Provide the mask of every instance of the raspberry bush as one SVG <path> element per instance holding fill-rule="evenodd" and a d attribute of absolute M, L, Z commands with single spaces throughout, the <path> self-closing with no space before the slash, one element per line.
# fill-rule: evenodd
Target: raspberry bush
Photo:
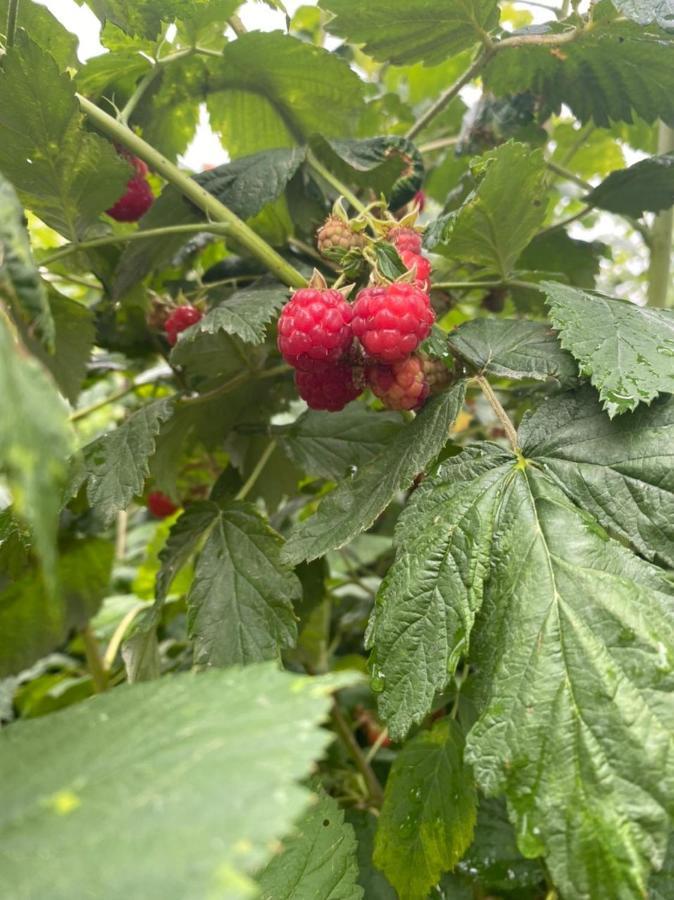
<path fill-rule="evenodd" d="M 321 0 L 307 5 L 206 0 L 88 0 L 106 53 L 84 60 L 67 17 L 30 0 L 3 0 L 0 7 L 0 889 L 3 898 L 310 898 L 314 900 L 674 900 L 674 478 L 674 292 L 670 270 L 674 192 L 674 36 L 668 4 L 657 1 L 535 4 L 472 0 Z M 226 163 L 200 157 L 206 117 Z"/>

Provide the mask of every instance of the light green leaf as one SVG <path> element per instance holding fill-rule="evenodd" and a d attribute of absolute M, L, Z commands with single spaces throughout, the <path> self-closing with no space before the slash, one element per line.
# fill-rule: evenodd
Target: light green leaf
<path fill-rule="evenodd" d="M 320 6 L 336 15 L 328 24 L 329 30 L 353 43 L 362 44 L 365 52 L 382 62 L 398 65 L 420 61 L 430 65 L 439 63 L 479 42 L 483 34 L 496 27 L 499 20 L 498 4 L 493 0 L 409 0 L 405 3 L 392 4 L 386 0 L 371 0 L 367 4 L 354 0 L 321 0 Z"/>
<path fill-rule="evenodd" d="M 188 22 L 191 15 L 203 14 L 211 8 L 215 8 L 219 14 L 222 10 L 224 20 L 232 13 L 238 4 L 221 0 L 90 0 L 90 6 L 102 22 L 111 22 L 131 34 L 140 35 L 147 38 L 157 38 L 160 32 L 162 23 L 167 24 L 178 18 Z"/>
<path fill-rule="evenodd" d="M 191 342 L 200 334 L 214 334 L 220 331 L 240 337 L 243 341 L 253 344 L 262 343 L 265 339 L 267 327 L 288 298 L 288 290 L 282 286 L 278 285 L 272 287 L 263 287 L 243 289 L 235 292 L 209 311 L 198 323 L 184 332 L 180 343 Z"/>
<path fill-rule="evenodd" d="M 548 203 L 546 195 L 546 169 L 541 151 L 532 151 L 525 145 L 509 142 L 473 161 L 473 169 L 477 183 L 460 208 L 440 218 L 428 233 L 426 244 L 429 249 L 449 257 L 483 266 L 505 278 L 509 275 L 519 255 L 529 243 L 545 218 Z"/>
<path fill-rule="evenodd" d="M 405 900 L 425 900 L 444 872 L 451 870 L 471 843 L 476 816 L 477 797 L 471 771 L 463 762 L 464 736 L 456 721 L 444 719 L 406 743 L 395 759 L 386 784 L 385 796 L 375 839 L 374 861 Z"/>
<path fill-rule="evenodd" d="M 20 12 L 17 21 L 17 26 L 25 31 L 27 35 L 54 58 L 61 69 L 78 66 L 77 50 L 78 46 L 78 39 L 44 5 L 30 0 L 22 0 Z M 9 0 L 0 0 L 0 21 L 4 33 L 8 15 Z"/>
<path fill-rule="evenodd" d="M 111 522 L 117 513 L 127 507 L 133 498 L 142 492 L 145 480 L 149 473 L 149 459 L 155 451 L 155 440 L 162 423 L 169 419 L 173 411 L 173 399 L 165 398 L 144 406 L 117 428 L 97 439 L 83 449 L 84 471 L 77 476 L 78 489 L 86 480 L 88 501 L 105 523 Z"/>
<path fill-rule="evenodd" d="M 342 546 L 358 534 L 370 527 L 392 500 L 397 491 L 408 487 L 416 476 L 432 461 L 446 443 L 451 426 L 459 412 L 464 399 L 464 386 L 460 384 L 430 401 L 410 425 L 406 426 L 393 441 L 361 468 L 353 477 L 341 482 L 336 489 L 323 500 L 316 514 L 293 529 L 281 557 L 292 563 L 314 559 L 328 551 Z"/>
<path fill-rule="evenodd" d="M 118 157 L 111 143 L 84 129 L 72 82 L 67 74 L 61 74 L 51 56 L 23 34 L 19 34 L 16 45 L 9 50 L 3 60 L 4 71 L 0 77 L 0 129 L 4 135 L 0 147 L 0 170 L 14 185 L 23 203 L 49 225 L 74 240 L 123 194 L 131 172 L 129 165 Z"/>
<path fill-rule="evenodd" d="M 14 775 L 3 779 L 3 801 L 0 813 L 0 860 L 5 888 L 16 900 L 38 897 L 71 900 L 85 883 L 92 895 L 118 900 L 136 895 L 140 884 L 145 896 L 176 900 L 191 896 L 248 900 L 255 892 L 249 875 L 269 861 L 274 842 L 285 835 L 310 801 L 310 792 L 300 785 L 331 740 L 330 732 L 319 727 L 329 714 L 331 690 L 353 681 L 352 677 L 312 679 L 279 672 L 273 663 L 253 667 L 171 677 L 118 689 L 43 719 L 17 723 L 4 730 L 0 750 L 0 771 Z M 37 845 L 44 849 L 38 866 L 34 864 Z M 44 764 L 45 747 L 49 747 L 49 765 Z"/>
<path fill-rule="evenodd" d="M 13 187 L 0 174 L 0 296 L 9 306 L 30 332 L 35 331 L 50 347 L 54 344 L 54 325 L 45 290 L 32 256 L 29 238 L 24 223 L 24 215 Z"/>
<path fill-rule="evenodd" d="M 558 110 L 565 103 L 582 122 L 593 120 L 597 126 L 609 127 L 612 122 L 632 122 L 635 114 L 651 124 L 659 118 L 674 125 L 674 37 L 653 27 L 646 29 L 631 21 L 596 24 L 576 39 L 561 46 L 557 54 L 548 46 L 527 46 L 501 51 L 488 63 L 483 75 L 485 87 L 499 95 L 529 90 L 543 97 L 551 109 Z M 567 23 L 549 25 L 549 33 L 568 29 Z"/>
<path fill-rule="evenodd" d="M 519 432 L 523 453 L 546 471 L 575 503 L 591 513 L 609 530 L 631 544 L 634 550 L 649 559 L 656 559 L 674 568 L 674 397 L 664 397 L 654 401 L 650 408 L 641 407 L 631 414 L 610 420 L 602 410 L 594 391 L 587 387 L 578 392 L 552 398 L 524 419 Z"/>
<path fill-rule="evenodd" d="M 562 349 L 554 332 L 545 323 L 523 320 L 484 318 L 465 322 L 447 336 L 447 341 L 452 352 L 481 372 L 514 379 L 531 378 L 539 380 L 554 380 L 567 387 L 577 381 L 577 367 L 572 355 Z"/>
<path fill-rule="evenodd" d="M 583 199 L 585 203 L 623 215 L 639 217 L 646 211 L 657 212 L 671 207 L 674 203 L 674 154 L 649 157 L 638 162 L 628 168 L 613 172 Z"/>
<path fill-rule="evenodd" d="M 674 25 L 674 7 L 671 0 L 612 0 L 614 6 L 623 14 L 641 25 L 646 25 L 656 22 L 662 29 L 671 29 Z"/>
<path fill-rule="evenodd" d="M 674 392 L 674 312 L 644 308 L 627 301 L 611 298 L 599 293 L 591 293 L 553 282 L 542 282 L 540 286 L 546 294 L 552 323 L 559 333 L 561 345 L 577 359 L 582 374 L 589 376 L 610 416 L 635 409 L 640 402 L 650 403 L 659 392 Z"/>
<path fill-rule="evenodd" d="M 0 592 L 0 677 L 19 672 L 63 643 L 72 629 L 83 626 L 97 611 L 108 589 L 114 547 L 109 541 L 93 538 L 85 540 L 77 540 L 61 548 L 56 567 L 59 592 L 55 597 L 47 592 L 39 573 L 33 568 L 27 569 Z"/>
<path fill-rule="evenodd" d="M 356 883 L 358 872 L 355 835 L 352 826 L 344 821 L 344 814 L 335 800 L 331 796 L 323 795 L 309 809 L 298 823 L 294 833 L 284 842 L 285 846 L 281 854 L 273 858 L 259 878 L 260 900 L 358 900 L 364 897 L 363 890 Z"/>
<path fill-rule="evenodd" d="M 73 436 L 68 424 L 65 406 L 50 379 L 37 361 L 21 352 L 12 339 L 4 320 L 0 316 L 0 421 L 7 423 L 0 431 L 0 467 L 8 481 L 13 497 L 16 511 L 31 527 L 37 551 L 42 561 L 48 583 L 53 586 L 56 559 L 55 542 L 62 491 L 67 472 L 67 458 L 71 451 Z"/>
<path fill-rule="evenodd" d="M 383 447 L 391 443 L 404 427 L 404 420 L 400 413 L 392 412 L 373 412 L 362 404 L 352 403 L 340 412 L 332 413 L 308 410 L 293 423 L 280 429 L 280 440 L 289 457 L 308 474 L 329 479 L 337 479 L 353 473 L 380 453 Z"/>
<path fill-rule="evenodd" d="M 292 604 L 301 598 L 301 585 L 295 575 L 281 563 L 279 555 L 282 540 L 251 504 L 232 502 L 220 507 L 210 501 L 201 506 L 211 512 L 211 521 L 203 538 L 203 546 L 197 560 L 192 585 L 187 598 L 188 618 L 188 633 L 194 639 L 195 664 L 207 666 L 225 666 L 237 663 L 247 664 L 277 657 L 280 649 L 292 646 L 296 639 L 296 622 Z"/>

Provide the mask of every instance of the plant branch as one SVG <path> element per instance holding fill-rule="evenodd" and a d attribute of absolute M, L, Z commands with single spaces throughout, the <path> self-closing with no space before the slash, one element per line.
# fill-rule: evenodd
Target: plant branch
<path fill-rule="evenodd" d="M 358 199 L 354 193 L 335 176 L 309 151 L 307 154 L 307 161 L 310 167 L 326 181 L 336 190 L 363 216 L 369 220 L 370 216 L 364 204 Z"/>
<path fill-rule="evenodd" d="M 206 214 L 208 219 L 228 225 L 239 242 L 272 273 L 281 281 L 293 287 L 300 287 L 306 284 L 305 278 L 233 212 L 149 144 L 124 125 L 98 107 L 84 96 L 76 94 L 81 108 L 94 124 L 112 140 L 121 144 L 144 161 L 154 170 L 172 184 L 188 199 Z"/>
<path fill-rule="evenodd" d="M 575 173 L 561 165 L 551 160 L 546 160 L 546 167 L 551 171 L 563 178 L 576 184 L 584 190 L 588 192 L 593 191 L 593 185 Z"/>
<path fill-rule="evenodd" d="M 156 63 L 152 67 L 141 80 L 125 105 L 119 113 L 118 118 L 120 122 L 127 124 L 130 117 L 133 113 L 145 93 L 160 73 L 162 68 Z"/>
<path fill-rule="evenodd" d="M 248 32 L 241 19 L 238 14 L 234 14 L 229 17 L 228 22 L 231 27 L 237 36 L 240 37 Z"/>
<path fill-rule="evenodd" d="M 15 38 L 18 17 L 18 13 L 20 0 L 9 0 L 7 15 L 6 30 L 6 44 L 8 48 L 13 46 Z"/>
<path fill-rule="evenodd" d="M 116 234 L 81 242 L 69 243 L 58 249 L 52 254 L 40 261 L 39 265 L 47 266 L 60 259 L 77 252 L 96 247 L 129 242 L 174 234 L 191 234 L 205 232 L 210 232 L 216 234 L 227 234 L 230 227 L 220 224 L 203 222 L 199 224 L 191 224 L 168 226 L 160 228 L 140 230 L 126 234 Z"/>
<path fill-rule="evenodd" d="M 105 692 L 107 688 L 107 676 L 100 654 L 98 643 L 89 623 L 79 630 L 84 644 L 88 669 L 93 681 L 94 688 L 97 693 Z"/>
<path fill-rule="evenodd" d="M 265 449 L 250 475 L 242 487 L 236 495 L 234 500 L 242 501 L 246 498 L 257 481 L 266 464 L 276 448 L 276 440 L 271 440 Z"/>
<path fill-rule="evenodd" d="M 651 240 L 650 249 L 650 258 L 648 276 L 648 304 L 657 307 L 671 307 L 674 303 L 670 274 L 672 250 L 672 235 L 674 220 L 674 209 L 670 208 L 657 214 L 650 231 Z M 657 153 L 662 154 L 674 151 L 674 130 L 670 128 L 661 122 L 659 128 Z"/>
<path fill-rule="evenodd" d="M 71 423 L 82 419 L 112 403 L 123 398 L 137 389 L 140 385 L 136 382 L 132 382 L 115 393 L 89 406 L 74 412 L 70 415 L 69 420 Z"/>
<path fill-rule="evenodd" d="M 420 153 L 424 154 L 433 152 L 454 146 L 459 142 L 459 136 L 452 136 L 450 137 L 440 138 L 429 142 L 418 147 Z"/>
<path fill-rule="evenodd" d="M 482 375 L 477 375 L 475 379 L 496 416 L 502 425 L 514 451 L 517 453 L 519 448 L 518 443 L 517 433 L 513 423 L 498 399 L 487 379 Z"/>
<path fill-rule="evenodd" d="M 356 739 L 336 700 L 333 705 L 331 718 L 334 729 L 344 745 L 361 775 L 366 785 L 371 802 L 375 807 L 380 808 L 383 802 L 384 794 L 382 787 L 376 775 L 372 769 Z"/>

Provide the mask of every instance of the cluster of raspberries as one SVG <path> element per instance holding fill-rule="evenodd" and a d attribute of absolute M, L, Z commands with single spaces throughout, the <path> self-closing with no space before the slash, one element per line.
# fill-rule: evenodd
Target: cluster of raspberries
<path fill-rule="evenodd" d="M 367 385 L 391 409 L 418 409 L 427 398 L 430 388 L 426 373 L 426 361 L 414 352 L 429 334 L 435 318 L 428 296 L 430 265 L 421 254 L 421 238 L 412 229 L 396 228 L 389 235 L 405 264 L 416 273 L 414 283 L 398 282 L 362 288 L 352 305 L 335 289 L 309 287 L 296 291 L 281 313 L 278 325 L 278 347 L 283 357 L 295 370 L 295 381 L 298 392 L 311 409 L 337 411 L 361 394 Z"/>

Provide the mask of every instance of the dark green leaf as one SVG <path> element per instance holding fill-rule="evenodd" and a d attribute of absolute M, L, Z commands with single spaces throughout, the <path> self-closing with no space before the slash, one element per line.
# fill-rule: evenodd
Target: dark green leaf
<path fill-rule="evenodd" d="M 377 241 L 374 245 L 373 250 L 379 272 L 387 279 L 394 281 L 407 272 L 407 268 L 403 263 L 395 247 L 390 243 L 383 241 Z"/>
<path fill-rule="evenodd" d="M 553 282 L 542 282 L 540 286 L 546 294 L 552 323 L 559 333 L 561 345 L 577 359 L 582 374 L 589 376 L 610 416 L 635 409 L 640 402 L 650 403 L 659 392 L 674 392 L 674 313 L 667 310 L 658 310 L 640 307 L 630 302 L 584 291 Z"/>
<path fill-rule="evenodd" d="M 657 212 L 671 207 L 674 203 L 674 154 L 649 157 L 638 162 L 628 168 L 612 172 L 602 183 L 583 198 L 586 203 L 618 214 L 639 217 L 646 211 Z"/>
<path fill-rule="evenodd" d="M 451 870 L 471 843 L 475 821 L 477 799 L 472 774 L 463 761 L 464 736 L 456 722 L 446 718 L 435 724 L 431 730 L 422 732 L 404 745 L 394 762 L 386 784 L 386 791 L 375 840 L 374 863 L 382 869 L 401 897 L 411 900 L 425 900 L 444 872 Z"/>
<path fill-rule="evenodd" d="M 321 504 L 316 514 L 294 528 L 282 553 L 283 558 L 293 563 L 316 558 L 329 550 L 338 548 L 369 527 L 391 502 L 397 491 L 408 487 L 416 476 L 434 459 L 446 442 L 450 428 L 460 410 L 464 395 L 464 385 L 457 385 L 452 389 L 431 400 L 411 424 L 402 429 L 395 439 L 347 480 L 342 482 Z"/>
<path fill-rule="evenodd" d="M 531 378 L 542 380 L 555 380 L 566 386 L 572 385 L 577 379 L 577 366 L 572 356 L 561 348 L 555 333 L 544 323 L 522 320 L 483 318 L 464 323 L 448 335 L 447 340 L 452 351 L 481 372 L 514 379 Z"/>
<path fill-rule="evenodd" d="M 657 399 L 650 408 L 641 407 L 631 414 L 610 420 L 602 410 L 594 391 L 587 387 L 576 393 L 552 398 L 524 420 L 520 429 L 523 454 L 537 462 L 580 507 L 590 512 L 609 530 L 629 542 L 637 552 L 649 559 L 655 558 L 674 568 L 674 399 L 670 397 Z"/>
<path fill-rule="evenodd" d="M 533 270 L 551 273 L 558 273 L 564 277 L 560 279 L 578 287 L 593 288 L 600 268 L 600 256 L 606 256 L 608 249 L 606 245 L 598 241 L 588 242 L 570 238 L 565 229 L 554 229 L 534 238 L 521 254 L 516 263 L 516 269 Z"/>
<path fill-rule="evenodd" d="M 378 817 L 368 810 L 352 808 L 346 811 L 346 820 L 353 826 L 357 840 L 357 851 L 359 867 L 359 873 L 358 882 L 365 891 L 365 900 L 397 900 L 397 895 L 380 870 L 373 865 L 372 858 L 374 839 L 377 827 Z"/>
<path fill-rule="evenodd" d="M 157 636 L 157 627 L 159 623 L 159 606 L 155 605 L 142 611 L 134 621 L 122 645 L 121 651 L 128 682 L 132 684 L 137 682 L 154 680 L 161 675 L 159 648 Z"/>
<path fill-rule="evenodd" d="M 314 679 L 279 672 L 273 663 L 245 669 L 182 675 L 116 689 L 52 716 L 15 724 L 5 729 L 0 747 L 0 771 L 15 773 L 4 783 L 0 821 L 0 854 L 5 890 L 13 897 L 42 897 L 59 900 L 78 896 L 84 883 L 92 895 L 117 900 L 137 895 L 140 884 L 144 895 L 171 900 L 211 896 L 250 900 L 255 886 L 248 876 L 268 862 L 275 842 L 287 833 L 309 802 L 311 794 L 301 784 L 330 741 L 330 732 L 319 727 L 329 714 L 329 691 L 353 681 L 353 677 Z M 35 865 L 35 846 L 43 848 L 39 865 Z M 45 748 L 49 748 L 49 764 L 45 766 Z"/>
<path fill-rule="evenodd" d="M 0 593 L 0 677 L 20 671 L 64 642 L 71 630 L 85 624 L 96 612 L 108 588 L 113 551 L 111 543 L 101 539 L 87 539 L 73 542 L 61 550 L 56 567 L 59 590 L 58 596 L 49 595 L 45 588 L 39 573 L 34 568 L 27 570 Z"/>
<path fill-rule="evenodd" d="M 259 877 L 260 900 L 358 900 L 364 897 L 363 890 L 356 883 L 358 872 L 355 835 L 352 827 L 344 819 L 344 814 L 335 800 L 324 794 L 308 811 L 296 825 L 295 833 L 284 842 L 285 846 L 280 855 L 274 857 Z"/>
<path fill-rule="evenodd" d="M 321 0 L 320 6 L 336 15 L 327 25 L 330 31 L 355 43 L 363 44 L 365 52 L 380 61 L 397 65 L 420 61 L 430 65 L 442 62 L 447 58 L 479 42 L 484 32 L 493 29 L 499 22 L 498 4 L 492 0 L 410 0 L 404 3 L 392 4 L 386 0 L 371 0 L 367 4 L 355 0 Z"/>
<path fill-rule="evenodd" d="M 288 298 L 288 290 L 280 285 L 272 287 L 263 287 L 243 289 L 237 291 L 212 309 L 194 326 L 187 330 L 181 338 L 181 342 L 190 342 L 200 334 L 214 334 L 221 331 L 240 337 L 243 341 L 253 344 L 262 343 L 265 339 L 267 327 Z"/>
<path fill-rule="evenodd" d="M 173 580 L 195 552 L 212 525 L 218 509 L 209 503 L 193 503 L 183 512 L 171 528 L 169 536 L 164 547 L 159 554 L 161 565 L 156 582 L 156 593 L 158 601 L 166 598 Z"/>

